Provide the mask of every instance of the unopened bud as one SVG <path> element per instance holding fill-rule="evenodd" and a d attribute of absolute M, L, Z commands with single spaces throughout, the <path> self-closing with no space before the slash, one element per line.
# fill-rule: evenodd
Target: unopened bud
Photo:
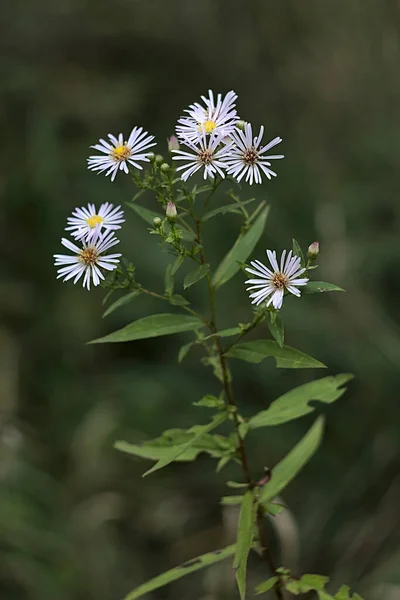
<path fill-rule="evenodd" d="M 318 241 L 314 241 L 309 247 L 307 253 L 308 258 L 311 260 L 315 260 L 317 257 L 319 253 L 319 243 Z"/>
<path fill-rule="evenodd" d="M 168 151 L 171 152 L 174 150 L 179 150 L 180 148 L 180 146 L 178 140 L 176 136 L 173 135 L 167 139 L 168 147 Z"/>
<path fill-rule="evenodd" d="M 170 165 L 167 163 L 162 163 L 160 167 L 160 171 L 164 173 L 168 173 L 170 170 Z"/>
<path fill-rule="evenodd" d="M 154 217 L 152 222 L 155 228 L 158 229 L 161 227 L 162 223 L 162 219 L 159 217 Z"/>
<path fill-rule="evenodd" d="M 242 120 L 240 120 L 235 123 L 235 126 L 242 131 L 244 131 L 245 122 Z"/>
<path fill-rule="evenodd" d="M 152 153 L 148 153 L 147 156 L 149 158 L 150 162 L 154 162 L 155 158 L 155 154 L 151 152 Z"/>
<path fill-rule="evenodd" d="M 177 213 L 176 205 L 172 202 L 170 200 L 167 204 L 166 212 L 166 216 L 167 218 L 170 222 L 174 222 L 176 221 Z"/>
<path fill-rule="evenodd" d="M 158 154 L 158 155 L 155 156 L 155 163 L 159 165 L 163 164 L 164 163 L 164 159 L 163 156 Z"/>

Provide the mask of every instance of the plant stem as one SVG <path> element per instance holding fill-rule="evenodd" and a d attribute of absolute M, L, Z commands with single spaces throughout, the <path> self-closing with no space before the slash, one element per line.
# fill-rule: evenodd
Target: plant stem
<path fill-rule="evenodd" d="M 238 440 L 238 448 L 244 473 L 249 489 L 253 489 L 255 484 L 252 478 L 244 440 L 240 433 L 240 421 L 238 416 L 237 409 L 232 386 L 228 363 L 223 350 L 220 337 L 216 335 L 215 340 L 215 344 L 221 368 L 223 383 L 228 403 L 233 409 L 233 416 L 234 424 Z M 265 526 L 263 509 L 259 506 L 257 514 L 257 525 L 260 544 L 265 558 L 272 573 L 276 574 L 276 567 L 268 546 L 267 535 Z M 217 334 L 215 299 L 215 290 L 209 275 L 207 275 L 207 281 L 209 293 L 210 305 L 210 314 L 209 327 L 213 334 Z M 195 219 L 196 231 L 196 241 L 201 246 L 201 223 L 200 219 Z M 277 600 L 283 600 L 283 596 L 279 581 L 274 588 Z M 206 263 L 203 247 L 201 247 L 200 253 L 200 260 L 202 264 Z M 252 324 L 251 329 L 255 327 L 260 320 L 255 318 Z M 207 200 L 210 200 L 212 193 Z"/>

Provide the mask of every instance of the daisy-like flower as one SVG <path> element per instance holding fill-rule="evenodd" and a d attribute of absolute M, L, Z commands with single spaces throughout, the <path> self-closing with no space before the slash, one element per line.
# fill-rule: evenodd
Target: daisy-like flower
<path fill-rule="evenodd" d="M 144 168 L 136 161 L 150 162 L 148 156 L 152 153 L 144 152 L 157 143 L 152 141 L 155 137 L 150 135 L 140 127 L 135 126 L 132 130 L 127 141 L 124 141 L 123 134 L 119 134 L 118 138 L 112 134 L 108 134 L 110 142 L 100 139 L 100 143 L 91 147 L 103 153 L 104 155 L 89 156 L 88 161 L 88 169 L 101 172 L 106 171 L 106 176 L 110 175 L 113 182 L 119 169 L 128 174 L 129 172 L 128 164 L 140 169 Z"/>
<path fill-rule="evenodd" d="M 234 176 L 239 183 L 245 175 L 248 183 L 252 185 L 253 181 L 256 183 L 262 183 L 261 173 L 264 173 L 268 179 L 277 174 L 269 168 L 271 165 L 270 160 L 284 158 L 284 155 L 265 155 L 266 152 L 278 144 L 283 140 L 279 137 L 275 138 L 265 146 L 261 145 L 264 129 L 262 125 L 259 134 L 253 138 L 252 127 L 250 123 L 244 123 L 244 131 L 237 128 L 230 134 L 230 138 L 234 141 L 234 146 L 231 151 L 231 155 L 228 161 L 228 174 Z"/>
<path fill-rule="evenodd" d="M 121 228 L 121 223 L 125 222 L 124 213 L 120 206 L 116 207 L 109 203 L 105 203 L 101 205 L 99 211 L 97 212 L 94 204 L 89 203 L 87 207 L 76 208 L 73 212 L 71 217 L 67 219 L 68 225 L 65 229 L 70 232 L 73 237 L 78 240 L 85 238 L 89 239 L 95 234 L 96 229 L 109 231 L 116 230 Z"/>
<path fill-rule="evenodd" d="M 67 239 L 62 238 L 61 243 L 74 254 L 72 255 L 64 255 L 58 254 L 54 255 L 55 261 L 55 266 L 60 267 L 57 271 L 57 279 L 62 277 L 64 282 L 74 277 L 74 285 L 83 276 L 83 286 L 90 290 L 90 284 L 92 280 L 94 286 L 99 285 L 100 281 L 105 279 L 101 269 L 109 271 L 114 270 L 119 262 L 120 253 L 105 255 L 103 254 L 111 247 L 119 243 L 113 231 L 102 234 L 97 228 L 95 233 L 91 239 L 83 241 L 81 248 Z"/>
<path fill-rule="evenodd" d="M 257 260 L 250 262 L 253 268 L 246 268 L 246 271 L 257 276 L 257 279 L 250 279 L 245 282 L 247 284 L 252 284 L 246 291 L 258 290 L 249 294 L 253 304 L 259 305 L 266 300 L 266 306 L 272 304 L 275 309 L 279 310 L 282 306 L 284 293 L 286 291 L 298 297 L 300 296 L 300 291 L 297 287 L 306 285 L 310 279 L 299 277 L 304 273 L 306 269 L 301 267 L 301 259 L 297 256 L 293 256 L 291 251 L 286 255 L 286 249 L 282 253 L 279 267 L 275 251 L 265 250 L 273 270 L 267 268 L 264 264 Z"/>
<path fill-rule="evenodd" d="M 187 164 L 178 167 L 176 171 L 183 171 L 181 178 L 184 182 L 192 175 L 200 169 L 204 169 L 204 180 L 208 177 L 213 178 L 217 173 L 223 178 L 226 176 L 223 170 L 226 166 L 225 162 L 231 151 L 232 143 L 224 144 L 218 149 L 221 143 L 221 136 L 212 133 L 208 138 L 204 132 L 196 143 L 186 140 L 184 143 L 192 152 L 180 150 L 173 150 L 173 160 L 182 160 L 187 161 Z"/>
<path fill-rule="evenodd" d="M 235 106 L 235 102 L 237 98 L 237 94 L 233 91 L 228 92 L 224 98 L 219 93 L 215 101 L 213 92 L 209 89 L 209 97 L 202 96 L 201 98 L 205 106 L 198 103 L 189 106 L 185 111 L 190 116 L 185 116 L 179 119 L 176 128 L 176 133 L 180 140 L 185 141 L 196 141 L 202 133 L 209 134 L 220 134 L 222 138 L 228 136 L 235 128 L 235 124 L 239 119 Z"/>

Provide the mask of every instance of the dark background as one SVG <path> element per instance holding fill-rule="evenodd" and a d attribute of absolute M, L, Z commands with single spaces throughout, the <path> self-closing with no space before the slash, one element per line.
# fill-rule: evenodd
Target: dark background
<path fill-rule="evenodd" d="M 52 255 L 61 251 L 60 237 L 71 210 L 90 201 L 122 203 L 134 193 L 130 179 L 119 174 L 115 182 L 85 170 L 89 146 L 108 133 L 128 132 L 137 123 L 158 136 L 158 151 L 166 154 L 165 142 L 182 110 L 210 88 L 219 93 L 233 89 L 239 94 L 238 111 L 246 120 L 265 125 L 268 139 L 280 134 L 285 160 L 277 163 L 278 178 L 256 190 L 243 185 L 243 199 L 255 194 L 272 204 L 266 233 L 255 254 L 262 258 L 265 247 L 284 249 L 295 236 L 304 248 L 316 238 L 321 244 L 319 279 L 335 282 L 348 293 L 314 296 L 285 303 L 286 342 L 327 363 L 329 373 L 353 372 L 356 377 L 345 397 L 327 409 L 328 421 L 323 447 L 282 496 L 290 509 L 276 525 L 279 542 L 273 549 L 295 573 L 318 572 L 332 576 L 333 584 L 349 583 L 368 599 L 400 599 L 399 478 L 400 415 L 398 394 L 400 349 L 399 308 L 400 279 L 398 182 L 400 115 L 400 4 L 394 0 L 281 1 L 151 0 L 21 0 L 3 5 L 0 18 L 1 153 L 0 410 L 0 597 L 5 600 L 117 600 L 138 584 L 181 561 L 232 542 L 237 511 L 219 506 L 226 478 L 241 478 L 236 466 L 216 476 L 213 461 L 202 456 L 195 464 L 176 464 L 143 480 L 140 475 L 150 464 L 118 454 L 112 447 L 114 439 L 143 440 L 171 426 L 185 427 L 208 418 L 191 404 L 204 392 L 219 391 L 210 373 L 191 356 L 180 366 L 175 362 L 179 346 L 191 337 L 184 335 L 121 345 L 88 346 L 84 343 L 146 314 L 167 308 L 141 298 L 102 321 L 102 292 L 56 281 Z M 328 372 L 274 370 L 271 360 L 256 366 L 235 363 L 235 387 L 242 412 L 248 415 L 266 407 L 278 394 Z M 161 291 L 164 268 L 169 259 L 134 213 L 129 212 L 120 247 L 137 267 L 138 278 Z M 229 560 L 225 566 L 203 571 L 154 594 L 153 598 L 204 598 L 236 597 Z M 249 439 L 253 471 L 276 463 L 304 433 L 313 420 L 305 418 L 286 426 L 268 429 Z M 221 327 L 251 319 L 251 309 L 240 274 L 219 297 Z M 233 242 L 239 223 L 233 215 L 215 220 L 208 231 L 209 257 L 214 266 Z M 253 583 L 268 575 L 254 558 L 250 575 Z M 190 295 L 195 306 L 205 302 L 203 285 Z M 147 207 L 156 207 L 151 196 L 143 198 Z"/>

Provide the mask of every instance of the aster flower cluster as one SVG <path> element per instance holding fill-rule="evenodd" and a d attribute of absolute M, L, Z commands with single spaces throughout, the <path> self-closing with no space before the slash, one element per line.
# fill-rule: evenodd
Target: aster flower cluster
<path fill-rule="evenodd" d="M 213 93 L 210 89 L 208 97 L 201 96 L 203 104 L 195 103 L 186 110 L 187 116 L 179 118 L 176 130 L 178 141 L 189 150 L 173 149 L 174 159 L 187 162 L 178 167 L 177 172 L 182 171 L 181 178 L 185 181 L 192 175 L 198 171 L 202 171 L 204 179 L 213 177 L 217 174 L 224 178 L 226 174 L 231 176 L 239 182 L 244 178 L 249 185 L 262 183 L 262 174 L 270 179 L 277 174 L 271 169 L 271 160 L 284 158 L 283 154 L 267 155 L 267 152 L 282 141 L 281 137 L 276 137 L 265 145 L 261 145 L 265 127 L 261 126 L 258 135 L 254 136 L 251 124 L 240 120 L 236 110 L 236 102 L 237 96 L 234 91 L 229 91 L 223 99 L 220 93 L 215 100 Z"/>
<path fill-rule="evenodd" d="M 237 94 L 233 91 L 215 96 L 210 89 L 207 96 L 201 96 L 201 101 L 191 105 L 177 121 L 176 134 L 168 140 L 168 149 L 174 161 L 180 161 L 176 169 L 183 181 L 187 181 L 194 174 L 200 172 L 205 179 L 230 176 L 239 182 L 245 180 L 249 185 L 262 183 L 263 176 L 269 179 L 277 175 L 271 168 L 271 161 L 283 158 L 280 154 L 268 153 L 283 140 L 278 136 L 266 144 L 262 143 L 264 127 L 260 127 L 258 135 L 254 135 L 252 125 L 240 120 L 236 107 Z M 67 220 L 66 230 L 73 239 L 62 238 L 61 243 L 72 255 L 54 254 L 58 277 L 76 283 L 81 280 L 84 287 L 97 286 L 104 278 L 104 272 L 117 269 L 121 253 L 106 254 L 112 247 L 119 243 L 115 233 L 124 221 L 124 214 L 120 207 L 106 202 L 97 209 L 93 203 L 75 209 Z M 308 278 L 304 276 L 306 270 L 301 264 L 299 257 L 284 251 L 279 265 L 274 251 L 266 250 L 271 269 L 258 260 L 252 261 L 246 270 L 256 277 L 246 281 L 252 303 L 258 306 L 263 303 L 277 310 L 281 308 L 285 292 L 300 296 L 300 287 L 307 284 Z M 117 135 L 108 134 L 108 140 L 101 139 L 92 147 L 101 154 L 88 157 L 88 169 L 109 176 L 112 182 L 119 171 L 129 174 L 143 169 L 142 163 L 158 160 L 150 150 L 155 145 L 154 136 L 150 135 L 141 127 L 135 126 L 127 138 L 121 133 Z M 166 210 L 166 218 L 173 228 L 177 215 L 176 205 L 169 199 Z M 161 227 L 162 221 L 158 219 L 156 229 Z"/>

